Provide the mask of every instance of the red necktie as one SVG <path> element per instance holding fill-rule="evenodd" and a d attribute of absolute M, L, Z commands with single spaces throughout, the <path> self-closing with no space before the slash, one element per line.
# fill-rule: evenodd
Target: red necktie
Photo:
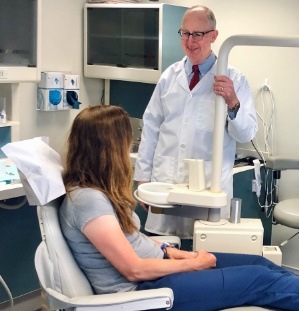
<path fill-rule="evenodd" d="M 200 80 L 199 77 L 200 72 L 198 66 L 199 65 L 194 65 L 192 66 L 193 74 L 192 79 L 191 79 L 189 87 L 191 91 L 199 81 Z"/>

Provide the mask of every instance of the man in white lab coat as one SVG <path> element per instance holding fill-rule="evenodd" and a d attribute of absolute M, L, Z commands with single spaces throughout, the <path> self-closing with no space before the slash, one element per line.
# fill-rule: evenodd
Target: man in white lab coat
<path fill-rule="evenodd" d="M 201 159 L 205 160 L 205 168 L 207 187 L 210 187 L 215 104 L 215 94 L 223 97 L 227 106 L 227 119 L 224 134 L 222 176 L 221 183 L 223 191 L 227 193 L 229 202 L 233 195 L 233 181 L 232 170 L 234 162 L 236 147 L 236 141 L 242 143 L 247 142 L 254 138 L 258 128 L 256 114 L 250 88 L 244 75 L 230 66 L 227 71 L 227 76 L 216 76 L 216 66 L 217 58 L 210 47 L 217 37 L 216 22 L 214 15 L 208 8 L 201 6 L 196 6 L 187 10 L 183 18 L 179 34 L 181 38 L 181 43 L 185 56 L 182 60 L 172 65 L 163 72 L 143 116 L 143 126 L 142 137 L 135 166 L 135 172 L 134 179 L 140 183 L 154 181 L 173 183 L 188 183 L 188 165 L 182 161 L 186 158 Z M 194 219 L 153 213 L 149 211 L 145 227 L 147 231 L 157 234 L 166 235 L 177 235 L 183 238 L 192 238 L 193 232 Z M 222 217 L 229 217 L 229 205 L 220 212 Z M 199 82 L 192 83 L 199 67 Z"/>

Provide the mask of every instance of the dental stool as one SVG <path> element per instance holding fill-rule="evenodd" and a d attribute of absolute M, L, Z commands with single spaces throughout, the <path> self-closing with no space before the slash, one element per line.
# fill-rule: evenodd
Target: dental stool
<path fill-rule="evenodd" d="M 273 175 L 275 183 L 275 199 L 276 203 L 273 214 L 274 223 L 284 225 L 284 226 L 299 230 L 299 198 L 294 198 L 283 200 L 279 202 L 278 197 L 278 181 L 281 177 L 281 171 L 286 170 L 299 170 L 299 158 L 293 157 L 272 156 L 267 159 L 266 163 L 266 167 L 273 170 Z M 299 233 L 299 231 L 289 239 L 282 244 L 284 245 L 289 240 Z"/>

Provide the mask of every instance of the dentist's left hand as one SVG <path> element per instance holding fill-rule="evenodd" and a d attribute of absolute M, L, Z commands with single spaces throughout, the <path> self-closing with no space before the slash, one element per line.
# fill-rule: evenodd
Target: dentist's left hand
<path fill-rule="evenodd" d="M 213 90 L 216 95 L 219 95 L 223 97 L 228 107 L 228 108 L 233 109 L 235 106 L 239 101 L 235 92 L 233 81 L 229 78 L 225 76 L 216 76 L 215 75 L 214 80 Z"/>

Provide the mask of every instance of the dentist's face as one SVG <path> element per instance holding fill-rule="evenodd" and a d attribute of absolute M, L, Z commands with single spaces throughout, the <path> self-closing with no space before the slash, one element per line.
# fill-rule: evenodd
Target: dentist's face
<path fill-rule="evenodd" d="M 218 33 L 217 29 L 210 32 L 200 37 L 198 37 L 195 40 L 191 34 L 188 39 L 185 35 L 181 38 L 181 42 L 182 48 L 184 52 L 190 59 L 193 64 L 199 64 L 209 57 L 211 53 L 211 44 L 216 40 Z M 205 12 L 201 10 L 193 10 L 185 14 L 182 23 L 181 28 L 184 33 L 205 32 L 209 31 L 213 29 L 207 17 Z"/>

